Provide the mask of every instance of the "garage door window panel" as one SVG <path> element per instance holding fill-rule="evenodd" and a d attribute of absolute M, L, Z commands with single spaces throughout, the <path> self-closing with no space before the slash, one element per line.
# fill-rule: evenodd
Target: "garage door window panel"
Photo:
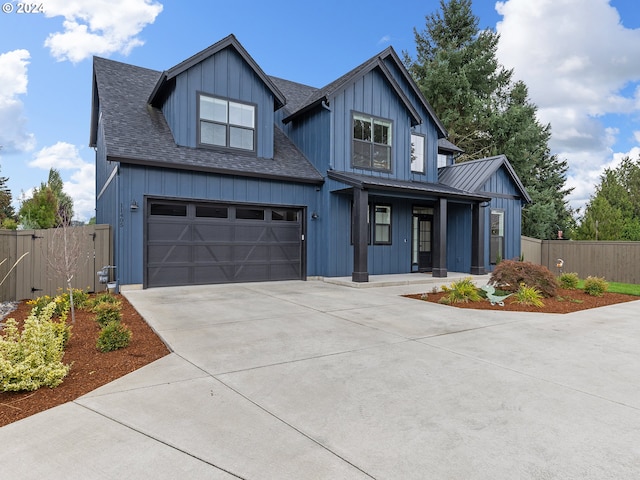
<path fill-rule="evenodd" d="M 150 214 L 156 216 L 187 216 L 187 207 L 188 206 L 184 205 L 165 203 L 151 203 L 150 208 Z"/>
<path fill-rule="evenodd" d="M 265 220 L 265 213 L 263 209 L 240 208 L 236 208 L 236 219 L 245 220 Z"/>
<path fill-rule="evenodd" d="M 224 219 L 228 218 L 228 207 L 213 206 L 201 205 L 196 205 L 195 216 L 201 218 L 222 218 Z"/>

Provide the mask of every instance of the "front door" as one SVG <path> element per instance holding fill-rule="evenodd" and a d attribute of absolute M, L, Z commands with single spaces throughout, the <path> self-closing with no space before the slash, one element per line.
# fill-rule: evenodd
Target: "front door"
<path fill-rule="evenodd" d="M 414 271 L 427 272 L 432 271 L 432 233 L 433 215 L 427 212 L 432 210 L 428 208 L 414 208 L 412 223 L 413 230 L 412 241 L 412 262 Z"/>

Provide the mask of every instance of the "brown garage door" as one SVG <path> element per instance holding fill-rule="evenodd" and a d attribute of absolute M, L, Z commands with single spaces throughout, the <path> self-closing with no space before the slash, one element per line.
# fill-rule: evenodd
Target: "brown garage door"
<path fill-rule="evenodd" d="M 303 279 L 303 263 L 302 210 L 298 208 L 284 208 L 256 205 L 236 205 L 149 200 L 146 207 L 146 224 L 145 287 L 180 285 Z"/>

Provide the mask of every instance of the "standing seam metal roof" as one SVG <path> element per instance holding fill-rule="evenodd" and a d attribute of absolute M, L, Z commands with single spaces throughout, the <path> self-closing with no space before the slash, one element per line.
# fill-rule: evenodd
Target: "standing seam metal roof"
<path fill-rule="evenodd" d="M 439 182 L 446 185 L 469 192 L 480 192 L 480 190 L 494 173 L 500 168 L 504 167 L 515 184 L 521 196 L 526 203 L 531 203 L 531 199 L 521 181 L 513 169 L 505 155 L 499 155 L 492 157 L 470 161 L 444 167 L 439 170 L 438 175 Z"/>

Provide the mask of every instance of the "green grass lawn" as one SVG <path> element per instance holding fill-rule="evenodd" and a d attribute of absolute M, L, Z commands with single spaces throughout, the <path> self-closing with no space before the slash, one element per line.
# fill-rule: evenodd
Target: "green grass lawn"
<path fill-rule="evenodd" d="M 630 284 L 615 282 L 608 282 L 608 287 L 607 291 L 614 293 L 619 293 L 631 295 L 640 296 L 640 285 L 634 284 Z M 584 281 L 580 279 L 578 286 L 580 289 L 584 288 Z"/>

